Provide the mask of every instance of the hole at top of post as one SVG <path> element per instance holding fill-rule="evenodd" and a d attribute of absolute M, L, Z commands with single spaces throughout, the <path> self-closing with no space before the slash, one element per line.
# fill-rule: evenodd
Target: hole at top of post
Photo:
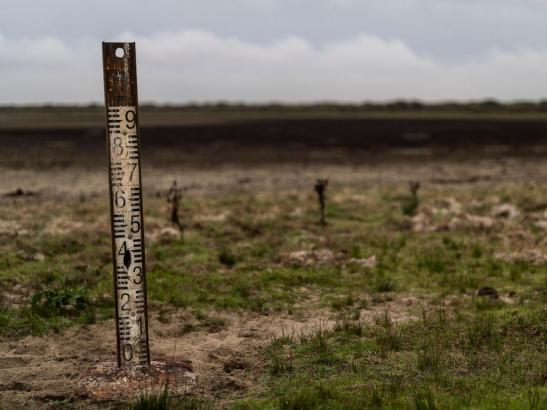
<path fill-rule="evenodd" d="M 120 47 L 115 50 L 115 56 L 119 58 L 123 58 L 125 53 L 123 48 Z"/>

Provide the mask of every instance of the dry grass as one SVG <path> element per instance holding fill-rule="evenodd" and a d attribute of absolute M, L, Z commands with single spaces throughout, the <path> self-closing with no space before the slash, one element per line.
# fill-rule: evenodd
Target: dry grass
<path fill-rule="evenodd" d="M 404 183 L 386 187 L 330 184 L 325 213 L 328 225 L 318 225 L 312 180 L 308 192 L 286 190 L 259 192 L 241 190 L 219 196 L 197 194 L 185 196 L 180 211 L 185 227 L 184 237 L 170 227 L 170 208 L 164 199 L 150 195 L 145 198 L 149 295 L 152 310 L 167 323 L 172 309 L 195 313 L 193 321 L 178 324 L 180 337 L 197 332 L 221 332 L 233 325 L 216 313 L 255 314 L 267 321 L 270 315 L 297 316 L 326 311 L 337 324 L 314 331 L 278 337 L 253 361 L 266 363 L 251 385 L 246 385 L 225 399 L 203 395 L 215 405 L 240 409 L 383 408 L 495 408 L 506 404 L 512 408 L 541 408 L 545 403 L 545 330 L 544 326 L 547 205 L 547 187 L 541 184 L 484 183 L 451 185 L 423 185 L 412 213 L 402 212 L 409 193 Z M 54 201 L 39 197 L 1 198 L 0 221 L 0 343 L 15 343 L 28 335 L 44 335 L 107 320 L 113 316 L 108 209 L 102 198 L 87 197 L 79 200 Z M 412 300 L 403 319 L 381 311 L 408 300 Z M 498 298 L 476 296 L 483 286 L 497 290 Z"/>

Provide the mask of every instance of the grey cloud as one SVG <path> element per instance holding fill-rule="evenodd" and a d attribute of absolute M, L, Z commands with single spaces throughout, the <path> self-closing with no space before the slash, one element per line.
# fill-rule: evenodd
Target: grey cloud
<path fill-rule="evenodd" d="M 541 98 L 546 95 L 544 74 L 547 31 L 547 0 L 179 0 L 47 0 L 0 0 L 0 102 L 101 101 L 100 41 L 123 37 L 138 42 L 143 99 L 162 101 L 246 100 L 250 101 L 335 99 L 340 100 L 385 99 L 400 97 L 437 99 L 452 98 Z"/>
<path fill-rule="evenodd" d="M 316 45 L 330 41 L 344 40 L 365 33 L 387 39 L 401 39 L 418 53 L 445 60 L 472 58 L 494 48 L 505 50 L 515 50 L 522 47 L 542 48 L 547 34 L 547 2 L 543 0 L 296 0 L 98 0 L 50 0 L 46 1 L 26 0 L 0 0 L 0 30 L 10 38 L 53 36 L 70 43 L 85 38 L 106 40 L 123 31 L 131 31 L 141 35 L 149 35 L 157 32 L 196 29 L 211 32 L 221 36 L 234 36 L 248 42 L 267 44 L 290 35 L 302 37 Z"/>
<path fill-rule="evenodd" d="M 468 99 L 495 97 L 504 99 L 541 98 L 547 94 L 547 50 L 490 51 L 480 58 L 464 62 L 442 62 L 420 55 L 400 40 L 385 40 L 376 36 L 361 34 L 347 40 L 325 42 L 317 45 L 297 36 L 288 36 L 281 40 L 264 45 L 202 31 L 166 31 L 147 35 L 125 32 L 116 38 L 137 41 L 141 100 L 147 101 L 176 102 L 227 100 L 236 101 L 290 101 L 295 102 L 325 100 L 349 101 L 380 100 L 399 98 L 422 98 L 427 100 Z M 12 40 L 0 36 L 0 103 L 20 102 L 78 102 L 101 101 L 102 87 L 100 53 L 100 43 L 93 41 L 70 43 L 54 38 L 31 40 L 26 39 Z"/>

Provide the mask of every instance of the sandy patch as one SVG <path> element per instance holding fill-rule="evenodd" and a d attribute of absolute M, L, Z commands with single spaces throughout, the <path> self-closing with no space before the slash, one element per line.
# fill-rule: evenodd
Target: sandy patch
<path fill-rule="evenodd" d="M 251 387 L 258 388 L 266 364 L 259 351 L 275 337 L 308 333 L 320 328 L 327 329 L 335 325 L 335 319 L 329 311 L 322 310 L 302 314 L 297 317 L 277 314 L 267 315 L 248 313 L 215 313 L 228 324 L 222 329 L 199 328 L 190 332 L 185 331 L 184 325 L 191 320 L 192 314 L 186 311 L 172 311 L 166 320 L 164 314 L 160 323 L 157 312 L 152 312 L 150 321 L 151 353 L 153 359 L 168 359 L 190 360 L 197 374 L 197 385 L 188 388 L 188 393 L 204 396 L 216 403 L 215 407 L 224 408 L 226 404 L 240 396 Z M 42 408 L 52 400 L 67 400 L 72 398 L 80 376 L 87 369 L 96 364 L 115 360 L 115 333 L 114 320 L 99 324 L 70 329 L 62 333 L 53 333 L 39 337 L 30 336 L 18 341 L 0 339 L 0 402 L 7 408 L 18 408 L 35 409 Z M 417 318 L 413 315 L 419 302 L 414 297 L 381 303 L 360 313 L 363 320 L 372 320 L 386 310 L 396 322 Z M 76 408 L 89 407 L 91 403 L 84 401 L 76 401 Z"/>

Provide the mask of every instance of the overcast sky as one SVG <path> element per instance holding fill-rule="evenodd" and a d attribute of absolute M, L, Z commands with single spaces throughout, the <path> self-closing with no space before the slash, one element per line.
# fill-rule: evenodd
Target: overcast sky
<path fill-rule="evenodd" d="M 137 42 L 140 99 L 144 101 L 166 102 L 215 101 L 219 100 L 257 102 L 279 101 L 300 102 L 324 100 L 353 101 L 415 98 L 429 100 L 498 98 L 503 100 L 547 98 L 547 0 L 131 0 L 0 0 L 0 104 L 53 102 L 82 103 L 102 101 L 101 41 L 125 39 Z"/>

